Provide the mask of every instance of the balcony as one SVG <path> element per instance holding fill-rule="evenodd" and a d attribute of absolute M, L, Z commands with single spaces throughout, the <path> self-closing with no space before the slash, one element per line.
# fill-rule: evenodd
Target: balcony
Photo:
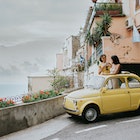
<path fill-rule="evenodd" d="M 124 16 L 122 8 L 122 3 L 96 3 L 96 5 L 95 9 L 96 13 L 95 16 L 97 17 L 103 15 L 105 13 L 109 13 L 109 15 L 114 16 Z"/>

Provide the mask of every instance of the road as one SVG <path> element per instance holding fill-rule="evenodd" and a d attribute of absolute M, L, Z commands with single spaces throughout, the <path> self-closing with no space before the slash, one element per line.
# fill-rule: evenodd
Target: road
<path fill-rule="evenodd" d="M 139 140 L 140 138 L 140 133 L 139 135 L 140 129 L 140 113 L 136 112 L 128 112 L 126 113 L 122 113 L 110 115 L 103 116 L 95 123 L 86 124 L 77 118 L 69 118 L 73 123 L 71 124 L 61 131 L 53 135 L 43 139 L 41 140 Z"/>
<path fill-rule="evenodd" d="M 44 123 L 27 129 L 10 134 L 0 138 L 0 140 L 51 140 L 100 140 L 139 140 L 140 138 L 140 133 L 139 135 L 140 129 L 140 113 L 138 112 L 128 112 L 126 113 L 121 113 L 102 116 L 101 116 L 97 122 L 93 123 L 86 124 L 80 119 L 78 117 L 74 118 L 66 114 L 60 116 L 50 120 Z"/>

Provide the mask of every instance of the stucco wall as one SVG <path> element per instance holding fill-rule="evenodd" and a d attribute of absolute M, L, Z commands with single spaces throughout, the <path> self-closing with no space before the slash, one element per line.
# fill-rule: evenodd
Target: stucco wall
<path fill-rule="evenodd" d="M 52 89 L 51 82 L 53 78 L 49 76 L 43 75 L 45 76 L 28 76 L 28 92 L 30 93 L 34 93 L 39 91 L 40 90 L 45 90 Z"/>
<path fill-rule="evenodd" d="M 117 35 L 113 36 L 112 41 L 110 37 L 104 37 L 102 38 L 103 44 L 103 53 L 107 54 L 108 60 L 109 61 L 110 61 L 110 57 L 115 54 L 116 56 L 117 54 L 121 62 L 122 63 L 139 63 L 140 61 L 139 53 L 140 51 L 140 43 L 133 43 L 132 40 L 132 28 L 131 30 L 127 30 L 125 27 L 125 23 L 126 17 L 122 17 L 118 18 L 114 18 L 112 24 L 114 25 L 110 27 L 110 32 L 115 34 Z M 116 38 L 118 34 L 119 36 L 120 37 Z"/>
<path fill-rule="evenodd" d="M 118 43 L 116 44 L 115 44 L 110 41 L 110 37 L 103 37 L 103 47 L 104 45 L 103 51 L 104 49 L 103 53 L 107 54 L 107 62 L 108 60 L 110 63 L 111 59 L 110 59 L 112 55 L 118 55 L 119 58 L 121 63 L 139 63 L 140 61 L 139 53 L 140 51 L 140 46 L 139 48 L 140 43 L 132 43 L 132 38 L 126 38 L 122 40 L 123 39 L 118 39 Z"/>
<path fill-rule="evenodd" d="M 62 105 L 63 103 L 64 94 L 53 98 L 47 99 L 41 101 L 30 103 L 26 103 L 21 105 L 17 105 L 15 106 L 2 109 L 0 109 L 0 136 L 2 136 L 13 132 L 27 128 L 44 122 L 52 118 L 62 114 L 65 113 L 65 112 Z"/>

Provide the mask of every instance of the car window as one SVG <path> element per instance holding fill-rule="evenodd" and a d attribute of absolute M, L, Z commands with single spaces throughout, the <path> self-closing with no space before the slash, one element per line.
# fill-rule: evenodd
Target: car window
<path fill-rule="evenodd" d="M 107 84 L 105 85 L 107 89 L 113 89 L 126 88 L 125 83 L 125 82 L 124 78 L 110 78 L 107 82 Z"/>
<path fill-rule="evenodd" d="M 137 79 L 133 77 L 128 77 L 130 78 L 127 78 L 129 88 L 140 88 L 140 81 Z"/>

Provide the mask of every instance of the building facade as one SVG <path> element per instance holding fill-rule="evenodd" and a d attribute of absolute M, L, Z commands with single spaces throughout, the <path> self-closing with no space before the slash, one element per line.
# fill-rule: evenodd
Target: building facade
<path fill-rule="evenodd" d="M 112 22 L 111 26 L 108 31 L 112 32 L 110 36 L 103 36 L 102 39 L 102 44 L 99 46 L 94 47 L 94 43 L 93 45 L 87 45 L 87 48 L 91 48 L 91 50 L 87 49 L 88 60 L 91 56 L 92 62 L 91 60 L 92 64 L 89 68 L 89 76 L 93 71 L 95 75 L 96 74 L 98 73 L 97 68 L 98 70 L 98 65 L 99 57 L 102 53 L 106 53 L 108 60 L 106 61 L 110 61 L 111 54 L 112 55 L 118 55 L 122 64 L 123 68 L 123 70 L 127 70 L 135 73 L 139 75 L 140 75 L 140 70 L 139 72 L 140 64 L 140 59 L 139 55 L 140 49 L 140 33 L 139 35 L 140 27 L 140 1 L 138 0 L 121 0 L 123 1 L 118 1 L 114 3 L 113 4 L 114 7 L 117 7 L 117 5 L 122 6 L 122 13 L 120 14 L 110 13 L 110 14 L 112 18 Z M 96 25 L 95 23 L 100 20 L 100 15 L 105 12 L 103 12 L 99 14 L 99 11 L 96 11 L 95 6 L 106 4 L 109 8 L 110 3 L 97 3 L 95 4 L 97 5 L 93 4 L 93 11 L 90 17 L 92 19 L 88 20 L 93 22 L 88 22 L 88 24 L 89 24 L 86 29 L 88 32 L 89 30 L 91 34 L 94 29 Z M 95 13 L 94 16 L 93 15 L 92 17 L 93 13 Z"/>
<path fill-rule="evenodd" d="M 91 0 L 94 2 L 92 6 L 89 9 L 83 30 L 79 35 L 79 40 L 81 41 L 77 44 L 73 45 L 72 42 L 72 35 L 70 38 L 66 39 L 66 43 L 64 48 L 63 51 L 63 71 L 65 71 L 65 74 L 68 75 L 68 73 L 73 71 L 73 76 L 75 80 L 73 81 L 77 82 L 79 77 L 83 77 L 80 79 L 83 80 L 83 85 L 85 85 L 92 75 L 94 75 L 98 74 L 98 70 L 99 58 L 101 54 L 105 53 L 107 56 L 107 60 L 109 63 L 111 59 L 110 59 L 112 55 L 116 55 L 118 56 L 123 67 L 123 70 L 127 70 L 136 74 L 140 75 L 140 70 L 139 72 L 140 64 L 140 59 L 139 55 L 140 49 L 140 0 L 117 0 L 113 1 Z M 109 32 L 112 33 L 108 36 L 102 36 L 101 39 L 101 44 L 97 46 L 94 42 L 90 43 L 89 42 L 87 35 L 90 37 L 93 33 L 97 25 L 96 23 L 101 20 L 101 14 L 102 16 L 106 7 L 106 11 L 111 15 L 112 21 L 110 29 L 109 27 Z M 78 70 L 76 70 L 77 66 L 81 65 L 80 57 L 81 55 L 84 59 L 84 69 Z M 79 73 L 83 72 L 81 73 L 84 73 L 78 77 Z"/>

